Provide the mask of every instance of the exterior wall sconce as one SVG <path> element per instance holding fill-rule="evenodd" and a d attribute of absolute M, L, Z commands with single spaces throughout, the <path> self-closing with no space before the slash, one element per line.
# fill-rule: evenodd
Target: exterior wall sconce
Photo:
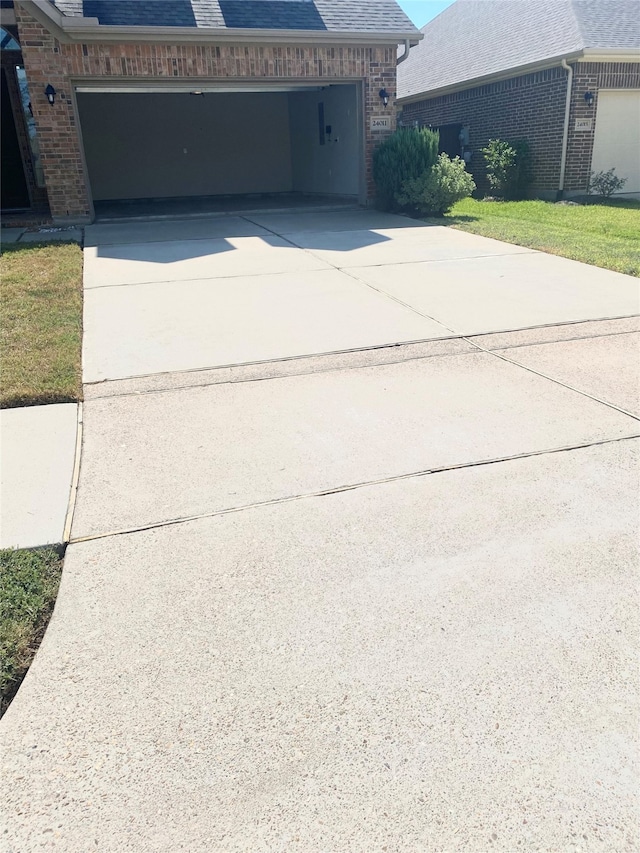
<path fill-rule="evenodd" d="M 389 96 L 385 88 L 384 88 L 379 91 L 379 95 L 382 101 L 385 108 L 388 106 L 389 100 Z"/>
<path fill-rule="evenodd" d="M 55 102 L 56 91 L 52 85 L 49 83 L 45 89 L 45 94 L 50 105 L 53 106 Z"/>
<path fill-rule="evenodd" d="M 587 106 L 591 107 L 593 105 L 594 99 L 594 94 L 590 91 L 586 91 L 584 95 L 584 99 Z"/>

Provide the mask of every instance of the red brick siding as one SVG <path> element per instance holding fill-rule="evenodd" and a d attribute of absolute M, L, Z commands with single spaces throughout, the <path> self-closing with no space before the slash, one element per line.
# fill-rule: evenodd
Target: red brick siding
<path fill-rule="evenodd" d="M 491 138 L 516 139 L 527 139 L 531 147 L 534 178 L 534 191 L 558 187 L 560 161 L 566 92 L 566 72 L 561 68 L 554 68 L 406 105 L 402 114 L 402 122 L 434 126 L 457 123 L 469 126 L 470 144 L 473 156 L 470 168 L 480 191 L 488 192 L 484 160 L 481 150 Z"/>
<path fill-rule="evenodd" d="M 16 2 L 16 15 L 41 145 L 42 157 L 52 214 L 56 219 L 89 217 L 91 209 L 87 179 L 83 167 L 81 144 L 72 97 L 72 87 L 84 78 L 207 79 L 251 78 L 259 80 L 350 80 L 364 82 L 365 162 L 368 198 L 374 197 L 374 189 L 371 172 L 371 160 L 373 149 L 384 135 L 370 130 L 371 118 L 388 115 L 395 129 L 395 112 L 391 105 L 385 110 L 377 92 L 385 86 L 393 99 L 396 89 L 396 48 L 374 46 L 316 47 L 196 44 L 182 45 L 160 44 L 61 44 Z M 58 99 L 52 109 L 43 93 L 48 82 L 58 91 Z"/>
<path fill-rule="evenodd" d="M 406 105 L 402 113 L 403 122 L 410 124 L 417 120 L 422 125 L 437 125 L 458 123 L 470 126 L 470 142 L 474 155 L 471 168 L 480 192 L 488 192 L 484 161 L 480 150 L 491 137 L 509 139 L 526 138 L 531 145 L 534 177 L 532 193 L 548 194 L 558 190 L 566 98 L 567 74 L 561 66 L 546 70 Z M 565 175 L 565 190 L 570 193 L 581 193 L 586 191 L 590 171 L 597 112 L 597 91 L 603 88 L 640 88 L 640 63 L 580 63 L 573 64 L 574 71 Z M 594 118 L 592 131 L 575 131 L 576 118 Z M 595 94 L 593 107 L 586 106 L 583 95 L 588 89 Z"/>

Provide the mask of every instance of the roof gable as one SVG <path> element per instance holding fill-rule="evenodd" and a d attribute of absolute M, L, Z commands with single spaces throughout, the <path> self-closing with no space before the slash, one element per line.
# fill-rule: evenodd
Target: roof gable
<path fill-rule="evenodd" d="M 578 23 L 584 48 L 602 49 L 629 48 L 640 48 L 640 0 L 574 0 L 572 7 Z"/>
<path fill-rule="evenodd" d="M 422 29 L 423 41 L 411 50 L 408 59 L 398 67 L 398 98 L 406 98 L 490 76 L 559 57 L 578 53 L 587 48 L 640 48 L 640 3 L 636 0 L 458 0 Z"/>

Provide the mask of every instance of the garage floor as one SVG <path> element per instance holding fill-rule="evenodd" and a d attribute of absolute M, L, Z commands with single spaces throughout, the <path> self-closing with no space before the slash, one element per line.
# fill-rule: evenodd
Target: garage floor
<path fill-rule="evenodd" d="M 259 211 L 298 210 L 348 208 L 358 207 L 357 198 L 332 195 L 307 195 L 300 193 L 278 193 L 274 194 L 223 196 L 213 196 L 119 200 L 95 202 L 95 214 L 97 222 L 108 222 L 133 219 L 191 217 L 200 217 L 213 214 L 248 213 Z"/>
<path fill-rule="evenodd" d="M 471 235 L 362 210 L 97 226 L 87 229 L 83 438 L 78 499 L 55 613 L 32 668 L 1 724 L 6 835 L 16 851 L 199 853 L 393 853 L 639 850 L 638 582 L 640 405 L 639 387 L 640 307 L 639 280 Z"/>

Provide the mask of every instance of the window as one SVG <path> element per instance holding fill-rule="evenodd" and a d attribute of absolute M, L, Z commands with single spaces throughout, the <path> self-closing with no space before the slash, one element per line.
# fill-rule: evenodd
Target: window
<path fill-rule="evenodd" d="M 36 183 L 38 187 L 44 187 L 45 185 L 35 122 L 32 112 L 31 105 L 25 69 L 20 65 L 16 65 L 15 69 L 25 121 L 27 127 L 32 158 Z"/>
<path fill-rule="evenodd" d="M 3 51 L 20 51 L 20 46 L 16 38 L 9 31 L 4 28 L 0 28 L 0 49 Z"/>

